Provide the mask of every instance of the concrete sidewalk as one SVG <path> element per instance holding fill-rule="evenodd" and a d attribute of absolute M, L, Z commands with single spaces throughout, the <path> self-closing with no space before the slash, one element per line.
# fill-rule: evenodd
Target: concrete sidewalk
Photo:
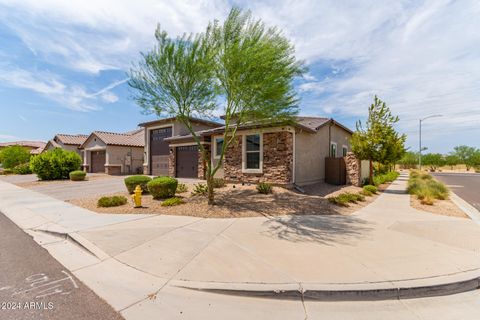
<path fill-rule="evenodd" d="M 214 219 L 203 219 L 191 217 L 133 215 L 100 215 L 16 186 L 0 182 L 0 210 L 29 233 L 55 257 L 128 319 L 146 319 L 165 311 L 166 303 L 173 297 L 188 299 L 193 296 L 213 296 L 220 300 L 229 298 L 217 294 L 193 291 L 181 288 L 233 291 L 282 291 L 384 289 L 457 282 L 477 277 L 480 273 L 479 241 L 480 233 L 477 225 L 468 219 L 445 217 L 415 210 L 409 206 L 409 196 L 404 193 L 406 177 L 401 177 L 373 203 L 351 216 L 296 216 L 272 218 Z M 296 298 L 290 301 L 282 301 L 284 308 L 291 312 L 304 311 L 305 306 Z M 59 243 L 54 233 L 70 235 L 71 239 Z M 279 310 L 276 301 L 261 300 Z M 255 298 L 236 298 L 235 301 L 250 301 Z M 156 292 L 157 299 L 149 300 L 148 295 Z"/>

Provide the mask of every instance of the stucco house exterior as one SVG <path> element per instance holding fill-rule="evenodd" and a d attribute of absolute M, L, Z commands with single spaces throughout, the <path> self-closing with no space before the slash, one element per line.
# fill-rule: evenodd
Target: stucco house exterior
<path fill-rule="evenodd" d="M 226 151 L 220 170 L 216 173 L 216 177 L 230 181 L 253 182 L 268 182 L 280 185 L 304 185 L 324 181 L 325 177 L 325 157 L 344 157 L 350 149 L 351 130 L 331 118 L 298 116 L 293 124 L 285 125 L 272 123 L 260 125 L 253 123 L 243 125 L 237 129 L 236 139 Z M 158 175 L 163 174 L 176 177 L 204 179 L 206 165 L 200 154 L 196 143 L 191 135 L 185 130 L 174 130 L 175 119 L 163 119 L 155 122 L 145 123 L 140 125 L 146 127 L 146 136 L 145 153 L 144 173 Z M 225 128 L 221 123 L 209 123 L 210 128 L 205 128 L 207 124 L 199 124 L 196 130 L 202 144 L 210 150 L 211 160 L 215 164 L 219 159 L 219 151 L 223 143 L 223 135 Z M 161 137 L 152 140 L 152 134 L 147 134 L 155 127 L 164 130 Z M 153 160 L 156 155 L 156 150 L 162 150 L 161 171 L 154 167 L 159 163 Z M 176 123 L 177 128 L 182 126 Z"/>
<path fill-rule="evenodd" d="M 78 134 L 74 135 L 68 134 L 56 134 L 53 139 L 49 140 L 45 146 L 43 152 L 57 148 L 62 148 L 69 151 L 75 151 L 81 156 L 83 155 L 82 151 L 80 147 L 85 141 L 89 136 L 85 134 Z"/>
<path fill-rule="evenodd" d="M 95 131 L 90 134 L 81 145 L 80 148 L 83 152 L 83 167 L 84 171 L 92 173 L 105 173 L 113 175 L 141 173 L 143 164 L 144 140 L 144 129 L 140 128 L 126 133 L 118 133 L 99 131 Z"/>

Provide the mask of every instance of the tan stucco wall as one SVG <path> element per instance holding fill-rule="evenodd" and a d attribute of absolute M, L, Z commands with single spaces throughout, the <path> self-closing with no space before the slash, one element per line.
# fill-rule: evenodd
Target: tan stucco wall
<path fill-rule="evenodd" d="M 329 156 L 330 145 L 329 140 L 329 125 L 321 127 L 317 133 L 308 133 L 304 131 L 297 131 L 295 135 L 295 184 L 304 185 L 323 181 L 325 177 L 325 158 Z M 350 151 L 350 145 L 349 140 L 351 136 L 347 131 L 337 126 L 331 126 L 331 141 L 337 143 L 337 156 L 341 158 L 342 146 L 346 145 Z"/>
<path fill-rule="evenodd" d="M 109 145 L 106 149 L 106 153 L 107 165 L 121 165 L 121 174 L 133 174 L 137 172 L 137 169 L 141 171 L 143 163 L 143 147 L 135 147 L 117 146 L 113 146 Z M 126 163 L 128 154 L 131 158 L 131 162 L 130 166 Z"/>

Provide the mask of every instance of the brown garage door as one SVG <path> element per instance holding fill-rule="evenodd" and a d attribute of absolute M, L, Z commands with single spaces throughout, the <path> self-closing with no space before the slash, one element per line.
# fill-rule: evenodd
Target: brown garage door
<path fill-rule="evenodd" d="M 105 171 L 106 154 L 105 151 L 92 151 L 91 154 L 91 172 L 94 173 L 104 173 Z"/>
<path fill-rule="evenodd" d="M 198 146 L 182 146 L 176 148 L 176 176 L 182 178 L 198 178 Z"/>
<path fill-rule="evenodd" d="M 164 141 L 165 138 L 172 136 L 172 127 L 156 129 L 150 130 L 150 162 L 151 166 L 150 170 L 150 174 L 157 176 L 168 175 L 169 171 L 168 169 L 169 159 L 169 147 L 168 142 Z"/>

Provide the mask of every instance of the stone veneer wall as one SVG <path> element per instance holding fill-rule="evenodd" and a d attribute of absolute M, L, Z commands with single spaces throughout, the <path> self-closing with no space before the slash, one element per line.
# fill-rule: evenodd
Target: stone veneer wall
<path fill-rule="evenodd" d="M 346 168 L 346 180 L 347 184 L 350 184 L 356 186 L 361 186 L 362 181 L 361 180 L 361 163 L 359 159 L 351 152 L 348 152 L 346 156 L 344 157 Z"/>
<path fill-rule="evenodd" d="M 262 182 L 267 182 L 282 185 L 287 185 L 291 183 L 293 171 L 293 133 L 285 131 L 279 131 L 281 132 L 263 133 L 263 173 L 242 173 L 242 136 L 238 136 L 234 142 L 226 150 L 224 162 L 224 175 L 226 180 L 231 181 L 251 182 L 255 183 Z"/>
<path fill-rule="evenodd" d="M 201 179 L 206 179 L 206 162 L 203 158 L 201 150 L 199 148 L 198 155 L 198 178 Z M 207 150 L 208 154 L 207 159 L 209 159 L 211 158 L 210 153 L 210 145 L 206 144 L 203 144 L 204 148 Z"/>
<path fill-rule="evenodd" d="M 169 176 L 171 177 L 175 177 L 176 175 L 176 148 L 174 147 L 170 147 L 169 154 L 169 166 L 168 164 L 169 171 Z"/>

